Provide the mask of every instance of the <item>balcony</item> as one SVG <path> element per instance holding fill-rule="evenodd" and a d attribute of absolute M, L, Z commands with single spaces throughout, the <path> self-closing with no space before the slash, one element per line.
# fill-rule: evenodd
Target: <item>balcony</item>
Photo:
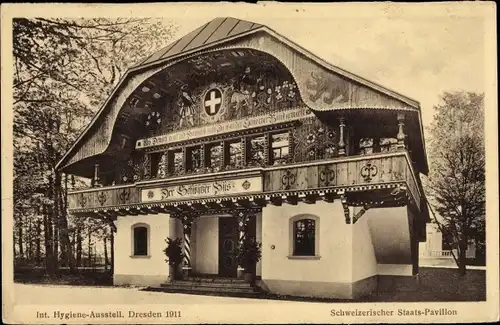
<path fill-rule="evenodd" d="M 302 200 L 309 203 L 319 200 L 332 200 L 341 195 L 346 195 L 349 199 L 350 205 L 366 206 L 371 205 L 390 206 L 412 204 L 420 210 L 421 192 L 407 151 L 392 152 L 335 158 L 305 163 L 300 163 L 276 166 L 255 167 L 239 170 L 232 170 L 143 181 L 131 184 L 87 189 L 70 192 L 68 196 L 68 205 L 71 213 L 89 213 L 103 211 L 114 211 L 123 214 L 156 213 L 160 211 L 178 210 L 182 206 L 188 207 L 184 211 L 216 211 L 220 208 L 229 208 L 237 206 L 256 207 L 268 204 L 295 203 Z"/>

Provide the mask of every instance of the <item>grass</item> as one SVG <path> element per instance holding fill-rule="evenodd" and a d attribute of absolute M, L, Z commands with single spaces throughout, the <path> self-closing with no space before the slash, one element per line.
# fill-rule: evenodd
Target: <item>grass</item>
<path fill-rule="evenodd" d="M 419 273 L 419 284 L 415 290 L 402 290 L 387 292 L 377 292 L 366 298 L 362 299 L 363 301 L 382 302 L 412 302 L 439 301 L 443 302 L 450 301 L 486 301 L 486 274 L 484 270 L 467 270 L 465 277 L 460 276 L 457 269 L 439 268 L 429 268 L 421 267 Z"/>
<path fill-rule="evenodd" d="M 465 277 L 459 276 L 457 269 L 437 268 L 429 268 L 421 267 L 419 275 L 419 285 L 406 288 L 400 285 L 390 291 L 377 291 L 366 297 L 356 300 L 360 302 L 425 302 L 480 301 L 486 301 L 486 275 L 484 270 L 467 270 Z M 59 274 L 50 277 L 44 274 L 44 268 L 27 271 L 17 271 L 14 278 L 15 282 L 38 284 L 51 284 L 85 286 L 112 286 L 112 272 L 101 270 L 81 270 L 76 274 L 72 274 L 67 270 L 60 270 Z M 263 293 L 254 296 L 255 298 L 266 299 L 298 301 L 339 302 L 354 302 L 350 300 L 308 298 Z"/>
<path fill-rule="evenodd" d="M 92 269 L 79 269 L 77 272 L 73 273 L 68 269 L 61 269 L 55 274 L 51 275 L 47 275 L 44 268 L 19 268 L 14 271 L 14 282 L 20 283 L 37 284 L 73 285 L 78 286 L 113 286 L 113 277 L 111 272 L 102 268 Z"/>

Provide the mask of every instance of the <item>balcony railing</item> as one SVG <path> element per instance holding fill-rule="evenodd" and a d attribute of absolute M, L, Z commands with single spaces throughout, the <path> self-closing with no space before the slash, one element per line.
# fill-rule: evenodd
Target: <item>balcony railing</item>
<path fill-rule="evenodd" d="M 185 175 L 173 178 L 142 181 L 133 184 L 87 189 L 68 193 L 69 209 L 75 212 L 82 212 L 86 210 L 138 206 L 153 202 L 214 198 L 223 198 L 243 196 L 266 196 L 278 193 L 285 193 L 301 191 L 318 191 L 326 189 L 342 189 L 348 191 L 370 191 L 396 184 L 404 184 L 416 206 L 420 207 L 421 194 L 417 184 L 416 176 L 406 151 L 379 153 L 370 155 L 343 157 L 307 163 L 301 163 L 277 166 L 257 167 L 244 170 L 232 170 L 194 175 Z M 230 183 L 221 185 L 233 188 L 225 192 L 224 190 L 210 191 L 209 187 L 214 186 L 218 182 L 236 182 L 234 186 Z M 169 191 L 177 191 L 176 187 L 180 187 L 192 189 L 179 194 L 168 196 Z M 253 185 L 244 184 L 247 178 Z M 196 190 L 191 188 L 201 187 L 207 188 Z"/>
<path fill-rule="evenodd" d="M 433 257 L 437 258 L 448 257 L 452 258 L 452 251 L 450 250 L 441 250 L 439 251 L 425 251 L 421 252 L 421 256 L 424 257 Z"/>

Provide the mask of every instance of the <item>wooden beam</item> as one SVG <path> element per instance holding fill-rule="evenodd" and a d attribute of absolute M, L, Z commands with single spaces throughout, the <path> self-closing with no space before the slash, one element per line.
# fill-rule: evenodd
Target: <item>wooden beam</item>
<path fill-rule="evenodd" d="M 233 204 L 235 208 L 241 208 L 243 207 L 240 203 L 238 199 L 233 199 L 235 198 L 231 199 L 231 201 Z"/>
<path fill-rule="evenodd" d="M 225 208 L 230 208 L 228 209 L 234 208 L 236 207 L 235 203 L 233 201 L 229 200 L 225 200 L 221 202 L 221 205 Z"/>
<path fill-rule="evenodd" d="M 114 209 L 114 212 L 119 216 L 125 216 L 126 214 L 124 209 Z"/>
<path fill-rule="evenodd" d="M 283 201 L 282 197 L 276 196 L 275 197 L 271 197 L 270 199 L 270 203 L 273 205 L 277 206 L 281 206 Z"/>
<path fill-rule="evenodd" d="M 193 206 L 197 211 L 205 212 L 209 209 L 206 203 L 204 202 L 200 202 L 202 203 L 194 203 Z"/>
<path fill-rule="evenodd" d="M 160 213 L 157 211 L 152 207 L 144 207 L 146 208 L 142 208 L 141 211 L 145 211 L 148 214 L 156 214 Z"/>
<path fill-rule="evenodd" d="M 165 206 L 158 206 L 150 208 L 155 211 L 157 213 L 166 213 L 170 212 L 165 208 Z"/>
<path fill-rule="evenodd" d="M 258 208 L 261 208 L 266 206 L 267 204 L 267 200 L 264 198 L 257 198 L 255 199 L 254 200 L 254 201 Z"/>
<path fill-rule="evenodd" d="M 335 198 L 335 194 L 333 193 L 325 193 L 324 196 L 324 201 L 330 203 L 334 202 Z"/>
<path fill-rule="evenodd" d="M 192 206 L 191 202 L 186 204 L 181 204 L 177 207 L 179 207 L 181 211 L 189 213 L 191 213 L 197 210 Z"/>
<path fill-rule="evenodd" d="M 315 204 L 318 197 L 318 195 L 316 194 L 309 194 L 304 198 L 304 202 L 308 204 Z"/>
<path fill-rule="evenodd" d="M 286 203 L 287 203 L 291 205 L 297 205 L 298 203 L 298 196 L 296 195 L 287 195 L 286 198 Z"/>
<path fill-rule="evenodd" d="M 139 214 L 137 210 L 138 209 L 132 208 L 127 207 L 125 210 L 127 215 L 133 215 L 135 216 Z"/>
<path fill-rule="evenodd" d="M 253 206 L 252 202 L 247 198 L 243 199 L 238 199 L 237 201 L 240 206 L 246 208 L 252 208 Z"/>
<path fill-rule="evenodd" d="M 219 203 L 215 201 L 211 201 L 206 203 L 208 207 L 210 207 L 212 209 L 222 209 L 223 206 Z"/>

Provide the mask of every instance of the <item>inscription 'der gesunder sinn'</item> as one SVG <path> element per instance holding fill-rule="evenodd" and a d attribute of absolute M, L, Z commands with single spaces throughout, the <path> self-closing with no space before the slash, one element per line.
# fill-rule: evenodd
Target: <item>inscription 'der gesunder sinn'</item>
<path fill-rule="evenodd" d="M 208 195 L 217 195 L 222 193 L 230 192 L 234 187 L 233 181 L 221 181 L 208 184 L 199 184 L 181 185 L 174 188 L 163 188 L 161 191 L 161 196 L 162 200 L 170 197 L 177 196 L 196 196 L 205 194 Z"/>

